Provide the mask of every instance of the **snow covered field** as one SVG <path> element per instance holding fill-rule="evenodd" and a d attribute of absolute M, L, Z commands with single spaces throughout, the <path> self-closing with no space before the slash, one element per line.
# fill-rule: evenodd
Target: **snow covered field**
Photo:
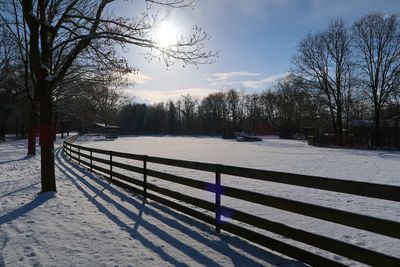
<path fill-rule="evenodd" d="M 240 143 L 233 140 L 224 140 L 215 138 L 169 137 L 124 137 L 113 141 L 97 141 L 81 139 L 80 144 L 96 148 L 177 159 L 189 160 L 295 173 L 343 179 L 395 185 L 400 186 L 400 153 L 392 151 L 375 151 L 321 148 L 308 146 L 305 142 L 289 140 L 267 139 L 260 143 Z M 272 195 L 354 212 L 378 217 L 400 222 L 400 205 L 394 202 L 367 198 L 280 184 L 226 176 L 222 175 L 222 184 Z M 256 215 L 319 234 L 331 237 L 391 255 L 400 257 L 400 240 L 315 219 L 229 198 L 223 196 L 221 204 L 242 210 Z M 213 182 L 213 174 L 203 172 L 169 167 L 150 163 L 149 168 L 206 181 Z M 150 178 L 150 182 L 204 199 L 213 201 L 213 194 Z M 303 244 L 271 234 L 270 235 L 331 258 L 337 259 L 346 264 L 353 264 L 353 262 L 316 249 Z M 141 166 L 140 162 L 119 159 L 123 162 L 127 162 Z M 136 175 L 139 180 L 141 175 Z"/>
<path fill-rule="evenodd" d="M 26 140 L 0 143 L 0 266 L 157 266 L 264 266 L 268 265 L 287 266 L 302 266 L 302 264 L 269 252 L 236 237 L 226 234 L 216 235 L 213 228 L 188 217 L 175 212 L 164 206 L 153 202 L 144 203 L 142 198 L 131 194 L 111 185 L 66 159 L 60 149 L 56 149 L 56 167 L 58 194 L 36 195 L 40 190 L 40 155 L 33 158 L 26 157 Z"/>

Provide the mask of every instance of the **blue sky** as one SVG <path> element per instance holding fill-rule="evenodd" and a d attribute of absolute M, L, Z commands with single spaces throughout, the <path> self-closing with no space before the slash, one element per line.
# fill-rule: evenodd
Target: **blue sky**
<path fill-rule="evenodd" d="M 140 73 L 133 78 L 136 82 L 134 86 L 126 89 L 127 93 L 135 97 L 136 101 L 150 103 L 177 99 L 181 95 L 189 93 L 200 98 L 216 91 L 223 90 L 230 87 L 247 92 L 266 89 L 270 87 L 276 80 L 284 76 L 291 69 L 291 59 L 295 53 L 297 44 L 310 32 L 316 32 L 325 28 L 331 19 L 341 17 L 350 24 L 360 17 L 371 12 L 395 13 L 400 11 L 400 0 L 225 0 L 197 0 L 193 8 L 174 10 L 168 20 L 172 24 L 177 26 L 183 34 L 194 25 L 198 25 L 211 35 L 211 39 L 208 43 L 208 48 L 219 52 L 219 57 L 213 65 L 187 66 L 183 68 L 180 62 L 167 69 L 163 62 L 154 61 L 150 62 L 145 60 L 142 49 L 131 47 L 125 55 L 131 65 L 139 69 Z M 129 8 L 133 9 L 134 5 L 124 4 L 124 12 L 130 12 Z"/>

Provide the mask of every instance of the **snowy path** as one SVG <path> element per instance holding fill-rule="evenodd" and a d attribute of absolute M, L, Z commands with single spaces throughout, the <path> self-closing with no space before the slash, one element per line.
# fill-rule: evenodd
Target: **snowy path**
<path fill-rule="evenodd" d="M 37 195 L 40 190 L 40 168 L 39 156 L 32 158 L 25 157 L 26 149 L 25 141 L 0 143 L 0 266 L 156 266 L 264 266 L 268 265 L 291 266 L 303 266 L 298 262 L 292 261 L 271 253 L 238 238 L 226 234 L 216 235 L 212 227 L 208 226 L 154 202 L 144 203 L 142 198 L 124 191 L 91 174 L 65 158 L 60 149 L 56 150 L 56 166 L 58 193 Z"/>

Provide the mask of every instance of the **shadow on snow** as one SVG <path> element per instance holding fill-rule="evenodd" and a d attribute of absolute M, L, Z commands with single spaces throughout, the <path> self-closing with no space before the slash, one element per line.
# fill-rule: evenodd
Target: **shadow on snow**
<path fill-rule="evenodd" d="M 93 204 L 114 223 L 119 227 L 125 229 L 129 233 L 131 237 L 139 241 L 146 247 L 156 253 L 164 260 L 174 265 L 187 265 L 187 263 L 180 261 L 161 247 L 151 241 L 137 231 L 139 227 L 142 227 L 184 254 L 199 263 L 208 266 L 222 266 L 218 262 L 197 250 L 190 244 L 186 244 L 163 229 L 147 221 L 142 218 L 143 213 L 152 217 L 172 228 L 217 252 L 229 257 L 235 266 L 262 266 L 260 263 L 245 255 L 248 254 L 268 264 L 283 266 L 305 266 L 302 263 L 286 259 L 253 245 L 242 239 L 224 234 L 219 235 L 214 232 L 213 228 L 192 218 L 174 211 L 156 202 L 146 203 L 142 196 L 133 194 L 128 195 L 122 192 L 123 189 L 119 189 L 114 188 L 106 181 L 97 177 L 82 167 L 70 162 L 60 147 L 56 152 L 56 166 L 84 195 Z M 133 227 L 128 225 L 115 214 L 114 214 L 96 199 L 98 198 L 107 203 L 111 204 L 120 212 L 136 223 Z M 206 237 L 184 225 L 185 224 L 198 228 L 201 231 L 218 238 L 218 240 L 211 240 Z M 120 203 L 128 203 L 138 210 L 137 214 Z M 119 198 L 122 202 L 117 202 L 105 193 L 106 192 Z M 246 253 L 240 253 L 231 248 L 234 247 Z M 163 213 L 172 216 L 174 219 L 164 216 Z M 85 180 L 84 176 L 90 178 Z M 96 195 L 91 194 L 90 191 Z"/>
<path fill-rule="evenodd" d="M 37 195 L 37 197 L 30 202 L 20 207 L 1 216 L 0 217 L 0 226 L 3 224 L 13 221 L 26 214 L 42 205 L 50 199 L 55 197 L 55 193 L 51 192 L 47 192 L 49 193 L 41 193 Z"/>

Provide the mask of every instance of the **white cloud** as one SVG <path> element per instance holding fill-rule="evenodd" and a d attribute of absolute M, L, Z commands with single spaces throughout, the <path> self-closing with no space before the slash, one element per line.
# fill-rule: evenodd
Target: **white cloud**
<path fill-rule="evenodd" d="M 200 99 L 205 97 L 212 93 L 218 92 L 216 90 L 205 88 L 186 88 L 184 89 L 162 90 L 140 90 L 130 89 L 126 90 L 126 93 L 135 98 L 139 102 L 154 103 L 165 102 L 169 100 L 176 100 L 180 98 L 180 96 L 189 94 L 196 97 L 200 98 Z"/>
<path fill-rule="evenodd" d="M 280 74 L 272 75 L 260 80 L 250 80 L 242 81 L 240 84 L 245 87 L 255 89 L 260 88 L 267 85 L 270 85 L 284 78 L 288 75 L 289 75 L 289 72 L 285 72 Z"/>
<path fill-rule="evenodd" d="M 137 72 L 139 73 L 130 73 L 125 75 L 125 79 L 126 77 L 128 79 L 128 83 L 133 84 L 147 84 L 147 82 L 153 80 L 153 78 L 141 72 Z"/>
<path fill-rule="evenodd" d="M 210 87 L 222 87 L 231 86 L 233 87 L 238 86 L 253 89 L 260 88 L 264 86 L 272 84 L 285 77 L 290 73 L 286 72 L 269 76 L 263 78 L 260 73 L 257 73 L 242 71 L 238 72 L 224 72 L 211 74 L 208 79 Z M 253 77 L 257 77 L 260 76 L 259 79 L 249 79 L 243 80 L 243 78 Z"/>
<path fill-rule="evenodd" d="M 235 78 L 241 77 L 258 76 L 260 75 L 260 73 L 256 73 L 243 71 L 238 71 L 240 72 L 230 72 L 214 73 L 210 75 L 209 76 L 207 79 L 208 81 L 213 82 L 220 82 Z"/>
<path fill-rule="evenodd" d="M 278 81 L 279 80 L 284 78 L 289 75 L 289 72 L 285 72 L 285 73 L 278 74 L 267 77 L 264 79 L 262 81 L 263 84 L 273 83 Z"/>
<path fill-rule="evenodd" d="M 260 88 L 262 85 L 263 84 L 262 81 L 248 80 L 247 81 L 243 81 L 240 83 L 243 87 L 250 88 Z"/>

